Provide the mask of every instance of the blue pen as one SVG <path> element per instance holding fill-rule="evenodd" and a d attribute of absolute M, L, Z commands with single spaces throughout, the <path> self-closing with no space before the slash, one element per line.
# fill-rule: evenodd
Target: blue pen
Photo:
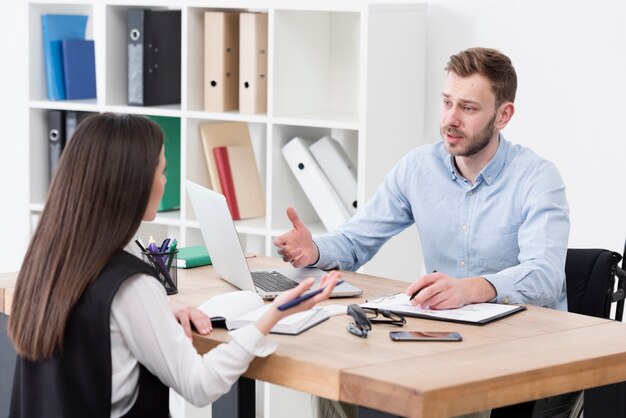
<path fill-rule="evenodd" d="M 325 286 L 316 290 L 300 296 L 296 298 L 277 307 L 278 311 L 284 311 L 298 305 L 302 302 L 313 297 L 318 294 L 325 290 Z M 335 285 L 340 285 L 344 281 L 339 279 Z"/>
<path fill-rule="evenodd" d="M 162 253 L 167 251 L 170 241 L 170 239 L 166 237 L 162 244 L 160 248 L 159 247 L 159 252 L 161 252 Z"/>
<path fill-rule="evenodd" d="M 159 253 L 164 253 L 168 251 L 168 247 L 170 242 L 170 238 L 166 238 L 163 242 L 159 248 Z M 162 257 L 161 255 L 161 261 L 162 259 L 163 263 L 166 263 L 167 256 L 163 255 Z"/>

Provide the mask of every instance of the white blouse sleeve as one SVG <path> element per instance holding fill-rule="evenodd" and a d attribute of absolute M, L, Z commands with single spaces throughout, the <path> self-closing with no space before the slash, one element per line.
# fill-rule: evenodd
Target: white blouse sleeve
<path fill-rule="evenodd" d="M 276 348 L 275 343 L 270 341 L 252 324 L 230 333 L 232 341 L 220 345 L 204 355 L 200 356 L 173 315 L 167 303 L 164 289 L 154 278 L 147 275 L 136 275 L 126 280 L 117 292 L 111 307 L 111 329 L 120 333 L 131 355 L 164 383 L 180 394 L 188 401 L 197 406 L 207 405 L 228 391 L 232 385 L 247 368 L 255 356 L 266 356 L 274 352 Z"/>

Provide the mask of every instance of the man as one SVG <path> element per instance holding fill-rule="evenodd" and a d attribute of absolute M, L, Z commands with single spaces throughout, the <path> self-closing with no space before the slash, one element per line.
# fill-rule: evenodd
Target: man
<path fill-rule="evenodd" d="M 286 210 L 294 228 L 274 241 L 284 260 L 297 267 L 310 265 L 327 269 L 355 270 L 372 258 L 388 239 L 415 222 L 421 238 L 426 269 L 434 272 L 420 277 L 407 288 L 407 294 L 418 292 L 411 303 L 434 309 L 456 308 L 471 303 L 488 302 L 533 304 L 563 310 L 567 309 L 564 268 L 569 230 L 568 208 L 564 184 L 556 167 L 527 149 L 506 141 L 501 133 L 513 116 L 517 81 L 516 74 L 509 58 L 495 49 L 471 48 L 452 56 L 445 69 L 447 73 L 442 94 L 440 129 L 442 141 L 410 151 L 389 173 L 370 201 L 349 221 L 333 232 L 314 239 L 292 208 Z"/>

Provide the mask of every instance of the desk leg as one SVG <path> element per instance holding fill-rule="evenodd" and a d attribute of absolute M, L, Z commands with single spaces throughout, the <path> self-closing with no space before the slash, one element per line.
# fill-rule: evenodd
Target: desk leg
<path fill-rule="evenodd" d="M 398 416 L 376 410 L 371 409 L 361 406 L 357 407 L 357 418 L 399 418 Z"/>
<path fill-rule="evenodd" d="M 241 376 L 238 381 L 234 384 L 229 392 L 221 397 L 213 403 L 212 410 L 212 418 L 255 418 L 255 380 L 249 379 Z"/>
<path fill-rule="evenodd" d="M 0 370 L 2 371 L 0 374 L 0 416 L 4 417 L 8 416 L 9 412 L 10 401 L 12 384 L 15 365 L 16 355 L 12 344 L 7 334 L 8 316 L 0 312 Z"/>

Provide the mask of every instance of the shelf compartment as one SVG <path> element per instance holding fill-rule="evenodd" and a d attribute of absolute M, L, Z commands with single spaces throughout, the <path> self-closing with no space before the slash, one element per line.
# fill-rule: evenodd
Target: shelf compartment
<path fill-rule="evenodd" d="M 154 113 L 153 109 L 166 109 L 174 111 L 182 109 L 181 103 L 161 106 L 128 106 L 128 53 L 127 30 L 127 14 L 130 9 L 169 10 L 181 10 L 175 7 L 170 8 L 159 5 L 145 5 L 138 6 L 106 5 L 106 90 L 105 101 L 107 105 L 128 107 L 147 110 L 129 111 L 123 113 L 142 113 L 166 116 L 172 116 L 168 114 L 161 114 L 159 110 Z"/>
<path fill-rule="evenodd" d="M 186 90 L 187 104 L 187 109 L 194 112 L 200 112 L 204 111 L 204 94 L 205 90 L 204 77 L 204 13 L 210 11 L 235 12 L 243 13 L 253 11 L 257 13 L 268 13 L 268 10 L 259 10 L 224 8 L 203 8 L 189 7 L 187 17 L 187 43 L 186 68 L 187 86 Z M 238 117 L 242 120 L 253 120 L 253 117 L 267 117 L 266 114 L 252 115 L 242 115 L 237 111 L 231 111 L 222 113 L 211 113 L 212 117 L 228 120 L 232 120 Z"/>
<path fill-rule="evenodd" d="M 44 59 L 42 26 L 41 17 L 46 14 L 79 14 L 88 16 L 85 37 L 87 39 L 93 39 L 94 17 L 93 6 L 90 4 L 55 4 L 41 3 L 41 4 L 29 4 L 29 35 L 30 39 L 29 44 L 29 69 L 29 99 L 32 101 L 47 101 L 48 98 L 46 80 L 46 75 Z M 96 51 L 96 65 L 98 60 L 98 49 L 102 47 L 96 41 L 95 45 Z M 52 101 L 55 103 L 68 103 L 64 101 Z"/>
<path fill-rule="evenodd" d="M 273 115 L 277 117 L 288 117 L 313 120 L 327 120 L 337 122 L 358 123 L 360 70 L 360 14 L 356 12 L 336 12 L 276 10 L 274 14 L 273 57 Z"/>
<path fill-rule="evenodd" d="M 222 121 L 199 119 L 187 119 L 186 150 L 187 159 L 183 177 L 201 185 L 210 188 L 210 178 L 201 137 L 200 128 L 202 124 L 209 123 L 224 122 Z M 262 123 L 248 123 L 248 128 L 259 174 L 265 193 L 265 200 L 268 201 L 266 176 L 267 168 L 267 125 Z M 195 220 L 196 217 L 186 192 L 182 192 L 185 196 L 186 220 Z M 265 229 L 265 221 L 263 221 L 263 226 Z M 238 222 L 244 222 L 247 220 L 237 221 Z M 185 190 L 185 185 L 183 184 L 183 190 Z"/>
<path fill-rule="evenodd" d="M 311 140 L 317 140 L 327 135 L 339 142 L 353 164 L 357 164 L 358 150 L 358 131 L 353 130 L 307 127 L 284 125 L 274 125 L 272 133 L 271 165 L 272 169 L 270 185 L 272 198 L 270 228 L 273 232 L 280 231 L 278 235 L 292 227 L 285 212 L 288 207 L 293 207 L 303 222 L 308 225 L 317 224 L 321 226 L 320 219 L 298 181 L 291 171 L 282 154 L 281 149 L 284 145 L 296 136 Z M 326 232 L 325 228 L 319 227 L 318 232 Z"/>

